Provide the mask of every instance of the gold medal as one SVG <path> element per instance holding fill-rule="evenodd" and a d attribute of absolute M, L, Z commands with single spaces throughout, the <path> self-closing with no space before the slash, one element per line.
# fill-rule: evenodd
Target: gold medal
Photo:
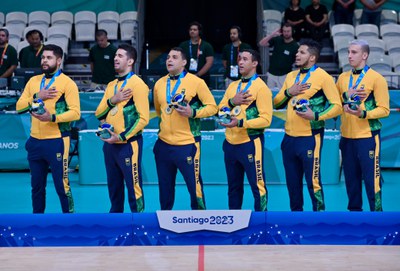
<path fill-rule="evenodd" d="M 232 109 L 231 113 L 232 111 L 232 115 L 237 116 L 241 113 L 241 106 L 236 106 Z"/>
<path fill-rule="evenodd" d="M 295 106 L 297 102 L 298 98 L 297 100 L 297 97 L 293 97 L 290 102 L 291 104 L 291 106 Z"/>
<path fill-rule="evenodd" d="M 118 110 L 118 106 L 114 106 L 110 111 L 111 116 L 115 116 L 117 114 Z"/>
<path fill-rule="evenodd" d="M 169 104 L 165 109 L 166 114 L 170 115 L 172 113 L 172 109 Z"/>

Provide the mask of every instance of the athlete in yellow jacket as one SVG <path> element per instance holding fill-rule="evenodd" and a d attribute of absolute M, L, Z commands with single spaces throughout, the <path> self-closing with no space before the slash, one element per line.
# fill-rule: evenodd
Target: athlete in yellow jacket
<path fill-rule="evenodd" d="M 217 113 L 217 107 L 214 99 L 210 91 L 204 81 L 196 76 L 185 71 L 185 66 L 187 62 L 186 56 L 181 48 L 177 47 L 171 49 L 167 57 L 166 65 L 169 75 L 163 77 L 156 82 L 154 89 L 154 101 L 155 109 L 160 120 L 160 128 L 157 141 L 154 147 L 154 151 L 159 182 L 160 196 L 160 204 L 162 210 L 169 210 L 173 208 L 175 192 L 175 180 L 178 168 L 183 176 L 187 185 L 190 195 L 192 209 L 205 209 L 205 204 L 202 181 L 200 173 L 200 142 L 201 138 L 200 125 L 200 118 L 208 117 Z"/>
<path fill-rule="evenodd" d="M 44 213 L 45 207 L 46 188 L 48 168 L 50 166 L 53 177 L 55 187 L 61 203 L 63 213 L 70 213 L 74 212 L 74 206 L 68 176 L 68 158 L 70 143 L 70 122 L 80 119 L 80 106 L 78 88 L 74 81 L 64 74 L 62 72 L 60 68 L 62 61 L 63 52 L 61 48 L 55 45 L 50 44 L 44 46 L 41 60 L 41 64 L 44 74 L 32 77 L 28 82 L 16 106 L 18 113 L 24 113 L 33 110 L 32 105 L 37 105 L 37 99 L 41 99 L 44 104 L 44 114 L 39 114 L 32 111 L 31 133 L 26 145 L 31 173 L 32 197 L 34 213 Z"/>
<path fill-rule="evenodd" d="M 341 136 L 340 146 L 342 157 L 342 162 L 348 198 L 348 209 L 351 211 L 362 211 L 362 180 L 364 180 L 365 188 L 368 199 L 369 205 L 371 211 L 382 211 L 382 192 L 381 188 L 382 184 L 380 170 L 380 132 L 382 125 L 378 119 L 389 116 L 389 95 L 387 82 L 384 77 L 366 65 L 367 59 L 369 55 L 369 46 L 367 42 L 360 40 L 350 42 L 349 49 L 349 62 L 353 69 L 343 73 L 339 76 L 337 83 L 344 105 L 344 112 L 341 117 Z"/>
<path fill-rule="evenodd" d="M 296 56 L 296 65 L 300 67 L 300 70 L 296 70 L 289 73 L 286 78 L 282 88 L 274 99 L 274 108 L 279 109 L 287 107 L 287 111 L 285 127 L 285 135 L 281 145 L 287 185 L 290 199 L 290 207 L 292 211 L 302 211 L 304 202 L 303 195 L 303 175 L 305 175 L 308 191 L 311 198 L 314 211 L 321 211 L 325 210 L 324 196 L 320 176 L 321 151 L 323 140 L 325 120 L 331 118 L 338 116 L 342 111 L 341 103 L 339 95 L 332 77 L 316 65 L 319 55 L 320 47 L 317 42 L 310 40 L 306 40 L 301 43 Z M 301 105 L 308 102 L 308 106 Z"/>
<path fill-rule="evenodd" d="M 230 108 L 233 113 L 231 122 L 224 124 L 220 124 L 226 127 L 226 139 L 223 144 L 224 158 L 228 181 L 229 209 L 241 209 L 243 200 L 244 188 L 244 173 L 246 173 L 254 198 L 254 207 L 255 211 L 267 211 L 268 194 L 265 182 L 263 150 L 264 148 L 264 129 L 271 125 L 272 115 L 272 93 L 266 84 L 260 79 L 256 73 L 256 69 L 260 61 L 260 57 L 257 51 L 249 49 L 244 49 L 239 55 L 238 62 L 240 73 L 243 79 L 232 82 L 226 91 L 224 96 L 219 105 L 220 110 L 226 107 Z"/>
<path fill-rule="evenodd" d="M 114 60 L 114 67 L 119 76 L 118 78 L 108 84 L 103 97 L 95 113 L 97 118 L 102 122 L 105 122 L 114 127 L 114 131 L 110 131 L 110 138 L 102 139 L 105 142 L 103 146 L 107 176 L 107 182 L 111 204 L 110 213 L 116 212 L 120 213 L 124 211 L 124 180 L 125 178 L 131 212 L 143 212 L 145 206 L 142 185 L 142 175 L 141 166 L 143 142 L 142 132 L 149 121 L 149 107 L 148 96 L 149 90 L 146 84 L 136 75 L 132 71 L 137 55 L 136 49 L 130 45 L 122 44 L 118 48 Z"/>

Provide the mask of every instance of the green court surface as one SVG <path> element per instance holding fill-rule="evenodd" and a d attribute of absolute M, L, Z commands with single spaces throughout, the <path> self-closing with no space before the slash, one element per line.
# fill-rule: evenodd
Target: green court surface
<path fill-rule="evenodd" d="M 0 214 L 21 213 L 31 213 L 30 176 L 30 172 L 0 172 Z M 70 175 L 71 187 L 75 203 L 75 213 L 108 213 L 110 206 L 106 185 L 83 185 L 79 184 L 79 174 L 73 171 Z M 382 173 L 384 179 L 382 200 L 384 211 L 400 211 L 400 170 L 385 169 Z M 338 184 L 330 184 L 324 185 L 324 189 L 326 205 L 326 211 L 347 211 L 347 197 L 343 178 Z M 206 199 L 207 209 L 212 209 L 219 210 L 228 208 L 227 186 L 222 184 L 209 184 L 204 187 Z M 267 185 L 269 196 L 268 211 L 289 211 L 289 200 L 286 185 L 282 184 L 272 184 Z M 145 212 L 154 212 L 160 209 L 158 188 L 157 184 L 145 184 L 143 189 L 145 197 Z M 61 209 L 50 174 L 49 173 L 48 178 L 47 192 L 46 213 L 60 213 Z M 185 210 L 190 209 L 189 196 L 186 186 L 183 184 L 176 185 L 176 193 L 174 210 Z M 244 198 L 243 209 L 253 209 L 253 198 L 248 184 L 246 184 Z M 309 196 L 305 186 L 304 187 L 304 211 L 311 211 L 311 204 Z M 369 209 L 365 194 L 364 195 L 364 210 L 368 211 Z M 126 199 L 125 212 L 129 212 L 129 208 Z"/>

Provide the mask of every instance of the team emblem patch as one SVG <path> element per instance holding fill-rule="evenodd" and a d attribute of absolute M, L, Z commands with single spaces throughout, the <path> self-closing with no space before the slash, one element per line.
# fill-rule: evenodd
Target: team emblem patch
<path fill-rule="evenodd" d="M 252 154 L 248 154 L 248 160 L 251 164 L 252 162 L 253 164 L 254 158 Z"/>
<path fill-rule="evenodd" d="M 190 157 L 187 157 L 187 164 L 189 165 L 193 164 L 193 162 L 192 157 L 188 156 Z"/>
<path fill-rule="evenodd" d="M 312 158 L 313 154 L 313 151 L 311 150 L 307 150 L 307 156 L 308 158 Z"/>
<path fill-rule="evenodd" d="M 56 153 L 56 155 L 57 161 L 61 161 L 62 159 L 62 154 L 60 153 Z"/>
<path fill-rule="evenodd" d="M 125 158 L 125 162 L 126 166 L 130 166 L 131 165 L 131 161 L 130 158 Z"/>
<path fill-rule="evenodd" d="M 375 151 L 371 150 L 369 152 L 369 157 L 370 159 L 374 159 L 374 155 L 375 157 L 374 153 L 374 152 Z"/>

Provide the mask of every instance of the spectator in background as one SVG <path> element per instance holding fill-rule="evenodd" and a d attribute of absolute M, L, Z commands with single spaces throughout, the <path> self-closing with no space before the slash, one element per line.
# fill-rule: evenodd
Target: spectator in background
<path fill-rule="evenodd" d="M 333 4 L 332 9 L 334 13 L 335 24 L 353 24 L 353 18 L 355 6 L 355 0 L 335 0 Z"/>
<path fill-rule="evenodd" d="M 267 74 L 268 78 L 267 80 L 267 84 L 270 89 L 276 88 L 280 89 L 284 83 L 287 73 L 291 72 L 297 51 L 299 47 L 298 43 L 293 39 L 292 34 L 292 27 L 290 24 L 286 23 L 283 27 L 276 30 L 271 34 L 263 38 L 259 43 L 262 46 L 274 47 L 271 55 L 269 63 L 270 64 L 268 73 Z"/>
<path fill-rule="evenodd" d="M 290 0 L 288 9 L 286 8 L 284 16 L 284 22 L 287 23 L 292 26 L 293 32 L 293 37 L 298 41 L 304 36 L 305 32 L 305 13 L 304 9 L 300 7 L 301 0 Z"/>
<path fill-rule="evenodd" d="M 26 33 L 25 37 L 29 44 L 29 46 L 24 47 L 19 53 L 19 57 L 20 67 L 23 68 L 40 68 L 41 66 L 41 58 L 43 51 L 43 37 L 42 33 L 38 30 L 34 29 L 35 30 L 31 30 L 27 33 Z"/>
<path fill-rule="evenodd" d="M 226 88 L 234 81 L 240 79 L 241 76 L 239 72 L 238 61 L 238 56 L 241 51 L 245 49 L 251 49 L 250 45 L 246 43 L 242 43 L 241 38 L 242 35 L 240 26 L 232 26 L 230 29 L 230 37 L 231 43 L 225 45 L 222 51 L 222 62 L 224 66 L 225 70 L 226 84 Z"/>
<path fill-rule="evenodd" d="M 12 46 L 8 44 L 9 34 L 8 30 L 4 28 L 0 29 L 0 57 L 1 55 L 0 62 L 0 78 L 7 78 L 8 82 L 8 85 L 10 85 L 11 79 L 11 77 L 18 64 L 17 53 L 16 49 Z"/>
<path fill-rule="evenodd" d="M 382 5 L 387 1 L 385 0 L 361 0 L 361 3 L 364 5 L 362 15 L 360 20 L 360 24 L 374 24 L 378 26 L 378 28 L 380 27 L 381 17 Z"/>
<path fill-rule="evenodd" d="M 108 83 L 114 80 L 115 78 L 114 59 L 117 48 L 111 44 L 108 40 L 106 30 L 100 29 L 95 32 L 96 44 L 90 50 L 89 57 L 90 65 L 92 73 L 92 79 L 91 88 L 98 88 L 105 89 Z"/>
<path fill-rule="evenodd" d="M 328 30 L 328 11 L 325 5 L 320 4 L 320 0 L 312 0 L 312 4 L 306 7 L 305 12 L 305 16 L 307 24 L 307 31 L 310 38 L 316 41 L 320 42 Z"/>
<path fill-rule="evenodd" d="M 178 47 L 182 48 L 188 59 L 186 66 L 186 70 L 192 73 L 201 78 L 210 86 L 210 70 L 213 64 L 214 60 L 214 50 L 211 44 L 201 38 L 202 34 L 202 25 L 198 22 L 194 22 L 190 23 L 189 28 L 189 33 L 190 39 L 181 43 Z"/>

